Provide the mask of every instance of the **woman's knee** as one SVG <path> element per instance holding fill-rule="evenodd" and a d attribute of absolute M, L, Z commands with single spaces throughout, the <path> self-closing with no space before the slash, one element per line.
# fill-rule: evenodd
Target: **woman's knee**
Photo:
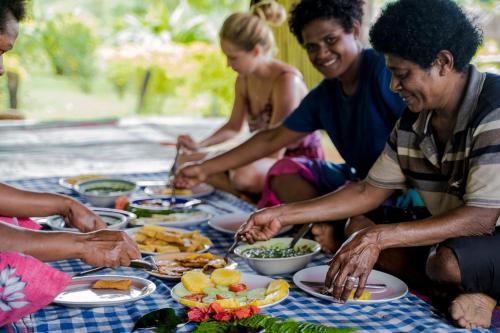
<path fill-rule="evenodd" d="M 458 260 L 453 251 L 449 247 L 443 246 L 439 246 L 433 251 L 432 251 L 428 258 L 426 268 L 426 272 L 429 278 L 434 281 L 440 283 L 450 283 L 459 284 L 461 280 L 460 269 L 459 265 Z"/>

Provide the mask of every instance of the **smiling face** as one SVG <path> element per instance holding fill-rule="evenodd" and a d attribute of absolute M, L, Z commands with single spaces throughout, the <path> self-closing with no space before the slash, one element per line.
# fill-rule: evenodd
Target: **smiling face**
<path fill-rule="evenodd" d="M 317 19 L 306 25 L 302 32 L 303 44 L 306 51 L 313 66 L 327 78 L 335 78 L 340 77 L 347 72 L 360 54 L 360 48 L 358 43 L 359 31 L 359 22 L 354 23 L 353 32 L 347 33 L 341 25 L 334 19 Z"/>
<path fill-rule="evenodd" d="M 446 81 L 440 73 L 440 69 L 439 65 L 435 63 L 428 69 L 424 69 L 415 63 L 394 55 L 386 55 L 386 64 L 392 75 L 390 86 L 391 90 L 399 94 L 406 103 L 409 109 L 413 112 L 420 112 L 426 110 L 439 108 L 444 100 L 442 92 L 447 90 L 443 84 L 446 84 Z"/>
<path fill-rule="evenodd" d="M 0 33 L 0 75 L 4 74 L 5 70 L 3 66 L 3 54 L 8 51 L 12 48 L 18 35 L 19 28 L 19 24 L 12 14 L 9 12 L 5 15 L 6 20 L 4 23 L 4 29 Z"/>
<path fill-rule="evenodd" d="M 222 39 L 221 42 L 221 48 L 227 59 L 227 63 L 229 67 L 230 67 L 239 74 L 248 74 L 252 72 L 256 66 L 259 52 L 257 48 L 251 51 L 246 51 L 239 48 L 232 43 L 226 40 Z"/>

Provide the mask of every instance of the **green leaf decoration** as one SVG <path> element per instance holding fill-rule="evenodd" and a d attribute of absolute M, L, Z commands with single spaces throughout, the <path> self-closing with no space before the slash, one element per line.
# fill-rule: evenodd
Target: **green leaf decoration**
<path fill-rule="evenodd" d="M 176 326 L 181 323 L 186 321 L 177 315 L 174 309 L 170 308 L 163 308 L 158 310 L 151 312 L 139 318 L 135 325 L 133 330 L 141 328 L 147 328 L 154 327 L 157 333 L 168 333 L 176 331 Z"/>
<path fill-rule="evenodd" d="M 258 332 L 264 328 L 266 332 L 281 333 L 346 333 L 356 331 L 356 328 L 339 328 L 306 322 L 300 322 L 290 319 L 277 318 L 262 314 L 258 314 L 251 317 L 236 321 L 230 322 L 220 322 L 213 320 L 203 322 L 194 330 L 191 332 L 198 333 L 231 333 L 235 332 L 242 333 L 251 333 Z"/>

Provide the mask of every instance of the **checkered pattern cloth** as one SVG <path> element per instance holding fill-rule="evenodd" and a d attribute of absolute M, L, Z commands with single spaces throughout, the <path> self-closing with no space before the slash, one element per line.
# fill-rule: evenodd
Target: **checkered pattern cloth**
<path fill-rule="evenodd" d="M 294 286 L 290 275 L 280 277 L 289 281 L 291 285 L 289 295 L 284 301 L 269 308 L 263 309 L 263 312 L 275 316 L 339 327 L 348 327 L 357 328 L 362 332 L 464 332 L 451 325 L 430 305 L 410 293 L 400 299 L 385 303 L 362 305 L 341 305 L 313 297 Z M 170 297 L 170 289 L 178 282 L 155 278 L 142 271 L 128 268 L 118 268 L 112 274 L 131 275 L 150 279 L 158 287 L 153 294 L 135 302 L 119 306 L 87 308 L 73 308 L 51 305 L 31 315 L 34 332 L 130 332 L 139 317 L 154 310 L 165 307 L 175 308 L 178 314 L 185 313 L 185 308 Z M 26 189 L 64 193 L 77 197 L 75 193 L 59 186 L 57 177 L 38 179 L 20 180 L 7 182 L 12 185 Z M 202 233 L 211 239 L 215 246 L 209 251 L 222 255 L 232 242 L 231 236 L 212 229 L 205 224 L 187 229 L 201 229 Z M 204 198 L 237 211 L 251 212 L 254 208 L 235 197 L 226 193 L 217 191 Z M 52 263 L 53 266 L 70 274 L 91 268 L 77 260 L 66 260 Z M 165 173 L 151 173 L 147 174 L 138 174 L 120 175 L 121 177 L 133 180 L 161 179 L 167 177 Z M 318 255 L 308 266 L 324 265 L 329 259 L 324 255 Z M 252 273 L 251 269 L 240 258 L 234 257 L 238 264 L 238 269 L 244 272 Z M 190 332 L 196 324 L 190 324 L 178 330 L 180 332 Z M 214 210 L 213 214 L 222 214 Z M 477 332 L 489 330 L 473 330 Z"/>

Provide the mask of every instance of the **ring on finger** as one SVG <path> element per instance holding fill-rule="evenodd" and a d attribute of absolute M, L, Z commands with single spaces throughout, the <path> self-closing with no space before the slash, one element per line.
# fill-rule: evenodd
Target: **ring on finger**
<path fill-rule="evenodd" d="M 354 283 L 359 279 L 351 275 L 350 274 L 347 278 L 347 281 L 350 282 Z"/>

